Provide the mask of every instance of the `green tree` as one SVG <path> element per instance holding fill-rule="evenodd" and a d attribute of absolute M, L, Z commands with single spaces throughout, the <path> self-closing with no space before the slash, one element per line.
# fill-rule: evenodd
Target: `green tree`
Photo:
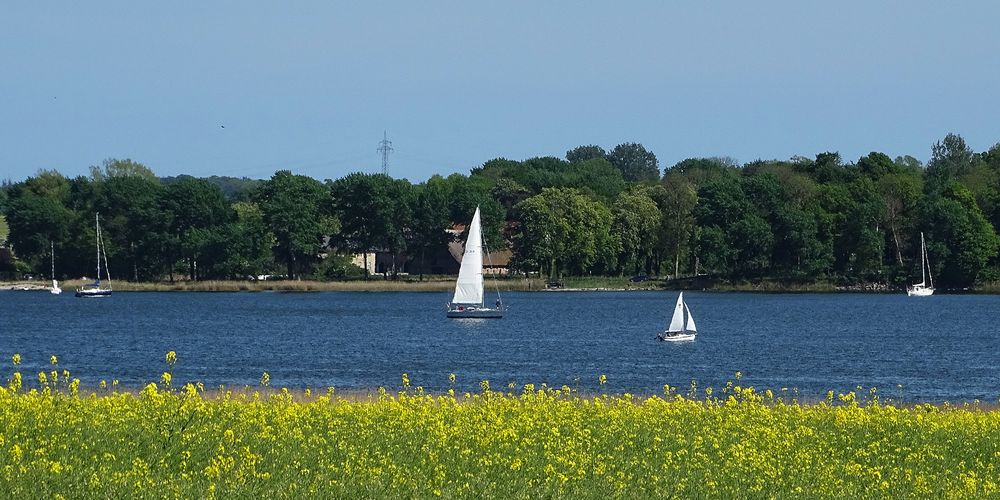
<path fill-rule="evenodd" d="M 621 243 L 617 267 L 623 272 L 638 273 L 641 269 L 647 273 L 651 272 L 652 262 L 657 242 L 656 236 L 657 230 L 660 226 L 661 214 L 656 204 L 645 190 L 633 190 L 620 193 L 612 208 L 612 230 Z"/>
<path fill-rule="evenodd" d="M 145 178 L 149 180 L 155 180 L 156 176 L 152 170 L 144 164 L 128 159 L 116 159 L 110 158 L 103 161 L 102 167 L 94 166 L 90 166 L 91 178 L 94 182 L 102 182 L 115 177 L 127 177 L 132 176 Z"/>
<path fill-rule="evenodd" d="M 607 156 L 608 161 L 622 173 L 622 177 L 628 182 L 655 182 L 661 177 L 657 157 L 651 152 L 646 150 L 640 143 L 624 143 L 616 146 Z"/>
<path fill-rule="evenodd" d="M 6 203 L 6 226 L 9 234 L 5 237 L 13 247 L 20 258 L 36 271 L 48 269 L 48 256 L 51 244 L 61 244 L 68 238 L 70 225 L 73 214 L 67 207 L 70 189 L 68 180 L 57 172 L 42 170 L 22 183 L 12 186 L 8 191 L 8 199 Z"/>
<path fill-rule="evenodd" d="M 427 253 L 441 248 L 445 248 L 452 239 L 452 235 L 447 232 L 451 224 L 449 217 L 446 188 L 439 177 L 416 187 L 413 199 L 412 218 L 408 233 L 407 247 L 419 256 L 420 268 L 419 278 L 423 280 L 424 271 Z"/>
<path fill-rule="evenodd" d="M 694 241 L 696 222 L 694 212 L 698 202 L 698 196 L 694 185 L 686 180 L 685 176 L 678 174 L 674 175 L 665 175 L 660 187 L 652 191 L 652 197 L 656 202 L 661 214 L 659 227 L 657 232 L 658 250 L 673 259 L 673 277 L 678 277 L 680 273 L 680 261 L 691 252 Z"/>
<path fill-rule="evenodd" d="M 264 219 L 275 238 L 274 252 L 277 260 L 284 261 L 289 278 L 294 279 L 307 272 L 309 268 L 318 258 L 324 243 L 323 239 L 335 228 L 335 222 L 329 214 L 330 203 L 329 192 L 323 184 L 309 177 L 293 174 L 285 169 L 277 172 L 260 186 L 255 199 L 263 214 Z"/>
<path fill-rule="evenodd" d="M 936 189 L 944 186 L 950 181 L 966 174 L 972 167 L 974 156 L 972 151 L 966 144 L 964 140 L 960 135 L 949 133 L 943 140 L 935 143 L 932 148 L 932 156 L 927 166 L 926 173 L 931 188 Z"/>
<path fill-rule="evenodd" d="M 226 260 L 224 243 L 226 227 L 234 218 L 234 214 L 222 190 L 216 185 L 206 180 L 185 176 L 166 186 L 162 206 L 168 218 L 170 235 L 176 244 L 174 249 L 187 263 L 189 277 L 193 280 L 205 277 L 221 277 L 225 275 L 224 262 Z"/>
<path fill-rule="evenodd" d="M 7 242 L 9 234 L 9 226 L 4 215 L 0 212 L 0 246 L 4 246 Z"/>
<path fill-rule="evenodd" d="M 565 159 L 571 163 L 579 163 L 600 158 L 604 158 L 608 155 L 605 150 L 599 146 L 595 145 L 588 145 L 584 146 L 579 146 L 566 152 Z"/>
<path fill-rule="evenodd" d="M 582 274 L 590 271 L 595 267 L 607 267 L 609 258 L 620 250 L 614 247 L 610 232 L 612 218 L 610 210 L 602 204 L 589 200 L 575 189 L 547 188 L 541 193 L 526 200 L 518 205 L 519 221 L 519 230 L 514 239 L 515 262 L 521 270 L 526 270 L 536 264 L 553 279 L 565 273 Z"/>
<path fill-rule="evenodd" d="M 275 243 L 275 238 L 265 222 L 263 212 L 257 204 L 250 202 L 235 202 L 232 207 L 236 219 L 226 227 L 227 241 L 228 247 L 224 264 L 225 274 L 231 277 L 245 278 L 249 276 L 257 276 L 263 274 L 271 266 L 273 259 L 271 250 Z"/>
<path fill-rule="evenodd" d="M 395 257 L 405 249 L 404 228 L 408 228 L 410 223 L 411 185 L 405 180 L 395 180 L 383 174 L 354 173 L 332 182 L 331 189 L 335 210 L 341 223 L 341 232 L 337 242 L 341 247 L 353 252 L 365 253 L 365 277 L 368 278 L 368 253 L 375 250 L 388 251 Z"/>
<path fill-rule="evenodd" d="M 167 232 L 168 218 L 161 205 L 165 189 L 155 177 L 140 175 L 110 176 L 99 182 L 100 197 L 95 208 L 101 214 L 103 238 L 108 256 L 110 270 L 120 276 L 127 276 L 133 280 L 149 280 L 159 278 L 165 269 L 174 263 L 168 258 L 167 243 Z M 91 225 L 93 214 L 81 214 L 81 219 L 90 219 Z M 95 244 L 90 238 L 90 246 Z"/>
<path fill-rule="evenodd" d="M 938 283 L 953 287 L 964 287 L 973 285 L 987 266 L 990 259 L 995 258 L 1000 242 L 992 226 L 983 215 L 969 190 L 955 181 L 945 184 L 939 192 L 933 193 L 923 200 L 921 209 L 922 227 L 926 230 L 928 242 L 928 251 L 932 264 L 937 271 Z"/>

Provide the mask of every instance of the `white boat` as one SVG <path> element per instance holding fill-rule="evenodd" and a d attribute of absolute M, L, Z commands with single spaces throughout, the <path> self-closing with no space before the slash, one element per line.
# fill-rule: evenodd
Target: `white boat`
<path fill-rule="evenodd" d="M 658 340 L 675 342 L 684 341 L 694 341 L 697 333 L 695 322 L 686 303 L 683 301 L 683 292 L 680 292 L 676 302 L 671 322 L 665 331 L 658 335 Z"/>
<path fill-rule="evenodd" d="M 933 279 L 931 275 L 924 238 L 923 232 L 921 232 L 921 265 L 922 281 L 907 288 L 907 296 L 931 296 L 935 290 L 933 286 Z"/>
<path fill-rule="evenodd" d="M 477 207 L 471 222 L 453 298 L 448 305 L 447 318 L 502 318 L 504 311 L 503 304 L 497 290 L 497 298 L 495 307 L 486 307 L 484 299 L 483 257 L 484 252 L 481 232 L 480 209 Z"/>
<path fill-rule="evenodd" d="M 49 292 L 54 295 L 62 294 L 62 289 L 58 286 L 58 283 L 55 277 L 54 264 L 54 242 L 50 242 L 51 248 L 50 254 L 51 256 L 51 269 L 52 287 Z"/>
<path fill-rule="evenodd" d="M 95 282 L 82 285 L 76 290 L 75 297 L 104 297 L 112 295 L 111 279 L 107 264 L 106 252 L 104 252 L 104 246 L 99 221 L 99 213 L 95 216 L 96 226 L 97 254 L 97 276 Z M 105 272 L 107 277 L 106 284 L 102 284 L 101 279 L 101 261 L 103 255 Z"/>

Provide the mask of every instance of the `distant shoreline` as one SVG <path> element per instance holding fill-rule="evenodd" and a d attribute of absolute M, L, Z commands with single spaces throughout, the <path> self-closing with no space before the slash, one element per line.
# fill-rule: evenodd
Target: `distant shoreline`
<path fill-rule="evenodd" d="M 522 291 L 561 292 L 626 291 L 679 291 L 683 290 L 719 292 L 775 293 L 848 293 L 891 294 L 904 293 L 903 289 L 896 289 L 881 285 L 836 286 L 830 283 L 786 284 L 773 282 L 741 283 L 694 282 L 690 280 L 668 281 L 655 280 L 632 284 L 627 278 L 567 278 L 561 288 L 547 288 L 544 280 L 535 278 L 527 279 L 499 279 L 495 286 L 491 281 L 487 286 L 487 295 L 497 287 L 501 292 Z M 322 292 L 327 291 L 350 292 L 449 292 L 454 290 L 454 278 L 431 277 L 423 281 L 409 277 L 405 279 L 389 280 L 374 278 L 369 280 L 335 281 L 290 280 L 262 281 L 213 280 L 209 281 L 139 282 L 115 281 L 111 284 L 116 292 Z M 0 290 L 15 291 L 46 291 L 50 288 L 46 281 L 28 281 L 0 282 Z M 987 284 L 977 288 L 962 290 L 938 290 L 944 294 L 966 293 L 981 294 L 999 294 L 1000 288 L 997 284 Z M 70 280 L 59 283 L 64 292 L 71 292 L 86 280 Z"/>

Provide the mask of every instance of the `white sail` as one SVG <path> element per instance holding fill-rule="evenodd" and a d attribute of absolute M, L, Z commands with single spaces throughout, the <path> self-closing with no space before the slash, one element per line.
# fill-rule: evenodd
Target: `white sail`
<path fill-rule="evenodd" d="M 667 332 L 680 332 L 684 330 L 684 313 L 683 292 L 679 294 L 674 310 L 674 312 L 669 327 L 667 328 Z"/>
<path fill-rule="evenodd" d="M 63 291 L 59 287 L 56 278 L 55 280 L 54 261 L 54 242 L 50 242 L 51 250 L 50 249 L 51 265 L 51 269 L 52 287 L 50 290 L 50 294 L 59 294 Z"/>
<path fill-rule="evenodd" d="M 688 317 L 687 322 L 686 330 L 692 332 L 696 332 L 696 326 L 692 315 L 686 303 L 685 302 L 684 307 Z"/>
<path fill-rule="evenodd" d="M 922 266 L 926 266 L 927 273 L 930 283 L 930 287 L 933 288 L 933 278 L 931 272 L 930 265 L 925 243 L 924 238 L 923 232 L 921 232 L 922 259 Z"/>
<path fill-rule="evenodd" d="M 480 211 L 477 207 L 470 225 L 468 237 L 465 247 L 458 278 L 452 303 L 461 304 L 483 304 L 483 299 L 482 248 Z"/>

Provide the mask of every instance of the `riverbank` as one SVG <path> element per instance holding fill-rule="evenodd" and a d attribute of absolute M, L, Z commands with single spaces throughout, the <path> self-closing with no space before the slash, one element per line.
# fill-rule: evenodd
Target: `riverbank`
<path fill-rule="evenodd" d="M 629 291 L 652 290 L 689 290 L 723 292 L 786 293 L 904 293 L 903 289 L 896 289 L 884 284 L 869 283 L 843 286 L 829 282 L 791 283 L 772 280 L 753 282 L 724 282 L 703 277 L 672 280 L 653 280 L 634 282 L 624 277 L 567 277 L 554 287 L 540 278 L 506 278 L 495 280 L 487 279 L 487 292 L 497 289 L 502 292 L 519 291 Z M 314 292 L 329 291 L 354 292 L 448 292 L 454 290 L 454 276 L 433 276 L 420 280 L 414 276 L 389 281 L 376 276 L 369 280 L 331 281 L 297 280 L 247 281 L 228 280 L 139 282 L 113 281 L 113 290 L 123 292 L 167 292 L 171 291 L 194 292 Z M 32 281 L 0 282 L 0 290 L 48 291 L 48 282 Z M 974 288 L 955 290 L 938 289 L 938 293 L 967 293 L 1000 294 L 1000 282 L 990 282 Z M 68 280 L 59 284 L 64 291 L 72 291 L 87 280 Z"/>
<path fill-rule="evenodd" d="M 331 291 L 354 292 L 452 292 L 455 286 L 454 277 L 430 277 L 422 280 L 415 278 L 389 280 L 374 278 L 369 280 L 333 281 L 289 280 L 261 281 L 240 281 L 230 280 L 139 282 L 115 281 L 111 285 L 116 292 L 165 292 L 172 291 L 195 292 L 310 292 Z M 663 282 L 630 283 L 627 279 L 603 278 L 589 278 L 567 279 L 557 288 L 547 287 L 546 282 L 540 279 L 509 278 L 494 281 L 487 278 L 486 286 L 487 294 L 496 288 L 502 292 L 517 291 L 564 290 L 568 291 L 631 290 L 652 290 L 662 288 Z M 37 281 L 21 281 L 17 282 L 0 282 L 0 290 L 13 290 L 44 291 L 49 289 L 49 284 Z M 63 291 L 70 291 L 88 281 L 80 280 L 69 280 L 59 283 Z"/>

